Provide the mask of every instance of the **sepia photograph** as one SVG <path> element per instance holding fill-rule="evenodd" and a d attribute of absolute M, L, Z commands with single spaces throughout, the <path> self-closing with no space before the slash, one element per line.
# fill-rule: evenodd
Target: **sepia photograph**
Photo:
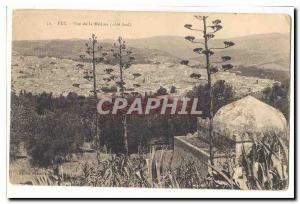
<path fill-rule="evenodd" d="M 295 145 L 289 141 L 294 135 L 290 132 L 292 89 L 294 83 L 291 79 L 292 62 L 292 20 L 290 15 L 283 13 L 184 12 L 162 11 L 124 11 L 45 9 L 13 9 L 11 22 L 10 85 L 8 94 L 10 98 L 8 147 L 8 182 L 13 186 L 50 186 L 83 187 L 98 188 L 103 187 L 181 189 L 210 189 L 248 191 L 286 191 L 290 185 L 290 149 Z"/>

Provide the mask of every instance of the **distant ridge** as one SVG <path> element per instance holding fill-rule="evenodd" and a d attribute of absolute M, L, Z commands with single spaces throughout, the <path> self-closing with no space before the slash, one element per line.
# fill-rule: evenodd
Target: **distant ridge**
<path fill-rule="evenodd" d="M 230 55 L 232 58 L 232 63 L 236 66 L 244 66 L 251 67 L 251 66 L 263 69 L 273 70 L 288 71 L 289 69 L 290 55 L 290 38 L 289 34 L 273 33 L 267 34 L 259 34 L 227 39 L 235 42 L 235 46 L 229 49 L 219 51 L 215 53 L 215 59 L 219 59 L 222 55 Z M 190 43 L 180 36 L 158 36 L 154 37 L 135 39 L 127 39 L 126 42 L 128 47 L 132 47 L 132 50 L 135 54 L 137 61 L 135 62 L 144 64 L 162 62 L 178 63 L 183 59 L 189 60 L 193 63 L 198 63 L 201 58 L 191 50 L 197 46 L 194 44 Z M 44 56 L 63 58 L 75 60 L 78 60 L 79 55 L 84 53 L 86 40 L 78 39 L 69 39 L 67 40 L 49 40 L 27 41 L 13 41 L 13 51 L 17 52 L 23 55 Z M 215 39 L 210 42 L 210 45 L 214 47 L 223 45 L 224 39 Z M 105 39 L 102 41 L 105 48 L 110 49 L 112 44 L 115 40 L 109 39 Z"/>

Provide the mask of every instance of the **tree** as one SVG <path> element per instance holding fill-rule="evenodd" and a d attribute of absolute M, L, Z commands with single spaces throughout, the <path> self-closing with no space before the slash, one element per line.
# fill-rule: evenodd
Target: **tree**
<path fill-rule="evenodd" d="M 82 122 L 82 118 L 80 114 L 64 109 L 59 110 L 50 111 L 43 116 L 39 116 L 39 115 L 35 118 L 36 122 L 34 135 L 30 138 L 29 149 L 29 153 L 32 158 L 32 162 L 37 165 L 46 167 L 52 165 L 56 165 L 61 163 L 66 160 L 68 154 L 78 151 L 80 146 L 83 144 L 84 138 L 88 133 L 88 129 Z"/>
<path fill-rule="evenodd" d="M 234 101 L 235 100 L 233 87 L 229 84 L 224 81 L 225 80 L 217 80 L 213 85 L 213 112 L 216 113 L 221 107 Z M 198 103 L 203 109 L 201 117 L 205 118 L 209 117 L 209 105 L 208 100 L 209 96 L 208 85 L 206 84 L 199 84 L 195 86 L 194 86 L 192 90 L 189 91 L 184 95 L 188 98 L 198 98 Z"/>
<path fill-rule="evenodd" d="M 28 146 L 30 138 L 34 133 L 36 129 L 35 126 L 36 118 L 36 114 L 35 110 L 37 110 L 36 105 L 36 101 L 32 94 L 21 91 L 19 95 L 14 92 L 11 93 L 11 99 L 10 132 L 10 157 L 13 161 L 19 154 L 19 147 L 21 142 L 25 142 L 26 151 Z"/>
<path fill-rule="evenodd" d="M 110 79 L 112 79 L 116 84 L 119 88 L 120 97 L 125 98 L 129 95 L 125 92 L 127 88 L 126 87 L 126 83 L 124 80 L 124 74 L 123 72 L 131 66 L 135 58 L 132 56 L 132 52 L 126 48 L 125 41 L 121 38 L 123 37 L 119 37 L 116 43 L 114 43 L 114 48 L 111 50 L 114 58 L 117 60 L 119 68 L 119 72 L 117 75 L 113 74 L 113 70 L 105 70 L 106 73 L 110 75 Z M 123 128 L 123 133 L 124 145 L 126 156 L 128 153 L 128 133 L 127 120 L 127 116 L 126 112 L 121 114 L 123 114 L 123 122 L 122 120 Z M 136 74 L 133 74 L 134 80 L 142 75 L 138 73 L 134 73 Z M 138 84 L 133 84 L 137 87 L 141 86 Z M 129 90 L 134 91 L 133 87 Z"/>
<path fill-rule="evenodd" d="M 225 80 L 217 80 L 213 85 L 213 100 L 214 98 L 213 105 L 213 111 L 214 113 L 218 111 L 221 107 L 234 101 L 234 94 L 233 87 L 225 82 Z"/>
<path fill-rule="evenodd" d="M 90 72 L 86 72 L 85 78 L 88 80 L 91 80 L 92 78 L 93 84 L 93 89 L 92 91 L 95 99 L 97 99 L 97 95 L 98 89 L 97 91 L 96 69 L 96 65 L 104 62 L 108 60 L 104 57 L 108 54 L 103 50 L 103 47 L 101 46 L 97 46 L 97 37 L 95 34 L 91 34 L 93 35 L 89 38 L 89 43 L 85 43 L 86 48 L 86 52 L 87 56 L 85 55 L 80 55 L 80 58 L 84 60 L 87 60 L 92 62 L 92 75 L 91 77 Z M 98 54 L 101 56 L 96 56 Z"/>
<path fill-rule="evenodd" d="M 97 92 L 100 92 L 97 88 L 96 71 L 96 65 L 100 63 L 106 62 L 107 60 L 105 57 L 107 56 L 107 52 L 104 51 L 102 46 L 98 46 L 97 43 L 97 37 L 95 34 L 91 34 L 93 35 L 89 38 L 89 43 L 85 43 L 87 56 L 85 55 L 80 55 L 80 58 L 84 60 L 92 61 L 92 76 L 91 76 L 89 71 L 87 71 L 85 76 L 83 77 L 86 79 L 90 81 L 92 78 L 93 84 L 93 90 L 92 90 L 95 102 L 95 107 L 96 107 L 98 101 Z M 97 149 L 100 148 L 100 138 L 99 133 L 100 131 L 98 125 L 98 115 L 95 108 L 95 111 L 93 115 L 92 113 L 92 118 L 94 118 L 95 128 L 95 141 Z"/>
<path fill-rule="evenodd" d="M 287 120 L 288 122 L 289 120 L 289 91 L 290 87 L 289 80 L 286 80 L 282 82 L 278 82 L 274 83 L 272 87 L 268 87 L 263 90 L 263 95 L 262 99 L 267 103 L 278 109 L 283 113 Z"/>
<path fill-rule="evenodd" d="M 211 22 L 211 24 L 207 25 L 208 16 L 201 16 L 195 15 L 195 19 L 202 21 L 203 27 L 202 29 L 196 29 L 190 24 L 185 24 L 184 27 L 190 30 L 200 32 L 202 40 L 198 40 L 193 36 L 186 36 L 185 39 L 195 44 L 201 44 L 202 47 L 193 48 L 193 52 L 205 56 L 205 66 L 207 73 L 207 79 L 206 79 L 208 86 L 208 92 L 209 112 L 208 116 L 209 120 L 209 136 L 210 140 L 209 144 L 210 160 L 211 164 L 214 165 L 213 158 L 214 158 L 213 153 L 213 114 L 214 116 L 213 109 L 213 95 L 212 78 L 212 74 L 216 73 L 221 70 L 217 65 L 221 63 L 221 69 L 225 71 L 233 68 L 232 64 L 223 64 L 228 61 L 232 58 L 228 56 L 223 56 L 219 62 L 211 62 L 211 58 L 214 54 L 213 50 L 224 49 L 231 47 L 235 44 L 230 41 L 224 41 L 224 47 L 219 47 L 215 48 L 209 47 L 209 41 L 215 37 L 215 33 L 222 29 L 221 20 L 217 19 Z M 202 80 L 201 75 L 194 73 L 191 76 L 191 78 Z M 189 64 L 185 62 L 184 64 Z"/>

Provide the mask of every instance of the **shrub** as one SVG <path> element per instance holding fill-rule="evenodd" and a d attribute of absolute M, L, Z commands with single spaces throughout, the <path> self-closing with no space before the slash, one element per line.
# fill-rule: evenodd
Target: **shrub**
<path fill-rule="evenodd" d="M 167 90 L 167 89 L 162 87 L 161 85 L 160 87 L 156 92 L 154 95 L 157 96 L 168 95 Z"/>
<path fill-rule="evenodd" d="M 38 118 L 37 123 L 37 129 L 35 135 L 30 139 L 30 143 L 29 147 L 31 156 L 34 164 L 46 167 L 53 164 L 64 162 L 67 155 L 73 152 L 77 152 L 83 143 L 85 135 L 88 135 L 88 128 L 84 127 L 79 116 L 75 113 L 69 112 L 58 112 L 48 112 L 43 116 Z"/>
<path fill-rule="evenodd" d="M 265 102 L 281 111 L 284 115 L 286 118 L 288 122 L 289 120 L 289 86 L 290 88 L 289 80 L 286 80 L 281 83 L 273 83 L 275 84 L 271 87 L 268 87 L 263 90 L 263 99 Z"/>
<path fill-rule="evenodd" d="M 223 106 L 230 103 L 235 100 L 234 95 L 234 91 L 232 86 L 228 84 L 226 84 L 224 80 L 219 80 L 214 83 L 213 88 L 213 113 L 215 113 Z M 209 114 L 209 109 L 208 96 L 209 96 L 207 84 L 203 85 L 199 84 L 201 85 L 194 86 L 192 90 L 186 93 L 186 97 L 191 98 L 198 98 L 198 102 L 202 108 L 203 112 L 203 113 L 202 117 L 206 118 Z"/>
<path fill-rule="evenodd" d="M 170 93 L 176 93 L 177 91 L 175 86 L 172 86 L 170 89 Z"/>
<path fill-rule="evenodd" d="M 96 126 L 94 118 L 97 110 L 93 97 L 89 97 L 79 96 L 74 93 L 70 93 L 66 96 L 55 97 L 45 93 L 42 95 L 33 95 L 29 93 L 23 93 L 19 95 L 12 94 L 11 127 L 11 145 L 10 152 L 11 158 L 15 158 L 18 153 L 18 141 L 25 141 L 27 152 L 32 159 L 34 165 L 41 166 L 47 166 L 56 162 L 56 160 L 63 160 L 69 152 L 80 152 L 80 148 L 83 141 L 89 141 L 96 142 L 96 137 L 95 132 Z M 129 133 L 128 137 L 130 150 L 130 153 L 136 153 L 140 147 L 144 147 L 149 148 L 149 144 L 154 135 L 158 136 L 168 144 L 171 139 L 174 135 L 183 135 L 196 130 L 196 117 L 189 115 L 161 115 L 156 113 L 152 113 L 144 117 L 133 115 L 128 116 L 128 127 Z M 123 138 L 122 117 L 119 115 L 103 115 L 98 117 L 98 126 L 101 130 L 100 136 L 100 146 L 106 145 L 109 151 L 113 153 L 120 153 L 124 150 Z M 55 159 L 55 155 L 60 158 Z"/>

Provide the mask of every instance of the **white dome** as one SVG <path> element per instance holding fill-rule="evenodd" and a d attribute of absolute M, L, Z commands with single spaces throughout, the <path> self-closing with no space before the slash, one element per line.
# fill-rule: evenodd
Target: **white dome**
<path fill-rule="evenodd" d="M 214 131 L 222 135 L 230 137 L 233 140 L 235 135 L 235 141 L 248 140 L 251 134 L 258 136 L 263 134 L 269 132 L 280 134 L 280 136 L 286 136 L 287 130 L 287 122 L 284 116 L 281 112 L 269 105 L 251 96 L 248 96 L 229 104 L 221 108 L 215 115 L 213 121 L 214 127 Z"/>

